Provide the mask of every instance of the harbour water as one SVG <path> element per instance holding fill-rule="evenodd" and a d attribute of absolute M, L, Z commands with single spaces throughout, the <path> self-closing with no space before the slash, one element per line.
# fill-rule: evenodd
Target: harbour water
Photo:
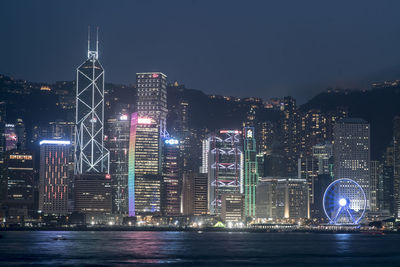
<path fill-rule="evenodd" d="M 119 231 L 65 231 L 61 232 L 51 231 L 7 231 L 0 233 L 0 262 L 2 266 L 31 264 L 38 265 L 119 265 L 130 264 L 142 266 L 168 265 L 187 266 L 315 266 L 400 266 L 400 234 L 375 235 L 361 234 L 289 233 L 189 232 L 145 232 L 135 231 L 129 232 Z M 56 235 L 62 235 L 66 240 L 56 240 Z"/>

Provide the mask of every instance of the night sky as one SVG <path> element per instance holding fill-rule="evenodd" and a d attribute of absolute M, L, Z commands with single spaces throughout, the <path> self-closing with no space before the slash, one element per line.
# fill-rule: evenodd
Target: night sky
<path fill-rule="evenodd" d="M 268 97 L 294 95 L 301 103 L 329 87 L 364 88 L 372 81 L 400 78 L 400 1 L 378 1 L 374 0 L 352 1 L 284 1 L 203 1 L 148 1 L 21 1 L 13 0 L 0 2 L 0 73 L 31 81 L 50 82 L 75 79 L 75 68 L 85 60 L 87 45 L 87 25 L 100 26 L 100 59 L 106 71 L 106 81 L 117 83 L 135 83 L 135 72 L 152 71 L 161 71 L 167 74 L 170 81 L 177 80 L 190 88 L 200 89 L 209 94 Z"/>

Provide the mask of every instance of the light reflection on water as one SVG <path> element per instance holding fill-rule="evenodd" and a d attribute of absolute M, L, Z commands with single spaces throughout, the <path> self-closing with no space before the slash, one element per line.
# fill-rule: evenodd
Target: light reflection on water
<path fill-rule="evenodd" d="M 101 265 L 130 264 L 149 266 L 161 264 L 176 265 L 201 265 L 205 266 L 218 265 L 222 266 L 241 265 L 263 265 L 270 264 L 278 266 L 302 266 L 315 265 L 336 266 L 341 265 L 356 266 L 362 264 L 369 266 L 379 266 L 384 260 L 386 266 L 394 265 L 400 262 L 400 257 L 397 251 L 397 247 L 400 242 L 400 235 L 370 236 L 359 234 L 314 234 L 292 233 L 228 233 L 206 232 L 201 233 L 193 232 L 45 232 L 34 231 L 30 232 L 3 232 L 0 241 L 0 261 L 3 265 L 32 263 L 57 265 L 64 264 L 87 265 Z M 53 240 L 56 235 L 63 235 L 67 240 Z"/>

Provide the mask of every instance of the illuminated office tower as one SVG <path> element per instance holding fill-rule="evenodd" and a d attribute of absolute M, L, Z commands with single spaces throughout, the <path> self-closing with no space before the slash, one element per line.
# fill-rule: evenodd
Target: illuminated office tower
<path fill-rule="evenodd" d="M 310 218 L 309 209 L 309 190 L 307 182 L 305 179 L 290 179 L 286 178 L 284 179 L 278 179 L 276 189 L 276 199 L 277 205 L 276 214 L 278 219 L 282 219 L 284 218 L 291 219 L 295 219 Z"/>
<path fill-rule="evenodd" d="M 116 114 L 107 119 L 106 124 L 106 129 L 105 144 L 110 154 L 110 165 L 109 170 L 111 178 L 113 205 L 113 214 L 128 214 L 128 159 L 129 137 L 130 122 L 128 114 Z"/>
<path fill-rule="evenodd" d="M 243 206 L 244 198 L 243 194 L 237 193 L 239 194 L 224 194 L 222 195 L 221 204 L 221 216 L 222 220 L 226 223 L 239 222 L 241 222 L 244 218 Z"/>
<path fill-rule="evenodd" d="M 286 165 L 285 170 L 285 176 L 294 176 L 296 173 L 297 159 L 299 155 L 299 148 L 298 131 L 299 133 L 298 124 L 298 112 L 295 99 L 291 97 L 285 97 L 283 100 L 283 104 L 282 109 L 284 117 L 281 127 L 282 127 L 283 150 L 284 160 Z"/>
<path fill-rule="evenodd" d="M 128 176 L 129 206 L 129 216 L 132 216 L 149 213 L 160 213 L 161 170 L 161 148 L 160 129 L 158 124 L 151 117 L 139 117 L 137 112 L 131 115 L 131 120 L 129 146 L 129 172 Z"/>
<path fill-rule="evenodd" d="M 150 72 L 146 73 L 136 73 L 137 97 L 137 111 L 139 117 L 148 117 L 153 119 L 155 123 L 159 126 L 160 130 L 160 134 L 162 137 L 166 136 L 166 119 L 168 111 L 167 108 L 167 76 L 160 72 Z"/>
<path fill-rule="evenodd" d="M 109 152 L 104 146 L 103 142 L 104 110 L 104 70 L 98 59 L 98 37 L 96 43 L 96 50 L 91 50 L 90 45 L 90 32 L 89 32 L 87 60 L 81 65 L 77 69 L 76 96 L 76 125 L 75 166 L 75 173 L 80 174 L 90 172 L 96 172 L 109 173 Z"/>
<path fill-rule="evenodd" d="M 209 210 L 212 215 L 220 215 L 221 211 L 222 194 L 234 194 L 241 193 L 242 189 L 241 187 L 243 182 L 243 153 L 242 151 L 243 147 L 242 132 L 238 130 L 220 130 L 219 132 L 210 136 L 206 141 L 209 143 L 208 164 L 209 189 L 208 190 Z"/>
<path fill-rule="evenodd" d="M 335 179 L 347 178 L 353 180 L 359 184 L 365 192 L 367 199 L 367 210 L 370 207 L 369 202 L 370 198 L 369 194 L 370 170 L 370 127 L 369 123 L 362 119 L 356 118 L 346 118 L 339 121 L 335 124 L 333 132 L 334 136 L 334 173 Z M 364 203 L 362 199 L 358 200 L 356 199 L 350 203 L 350 208 L 358 211 L 364 207 Z"/>
<path fill-rule="evenodd" d="M 254 134 L 254 127 L 245 127 L 244 130 L 244 181 L 243 185 L 244 199 L 244 212 L 245 216 L 254 217 L 256 216 L 256 188 L 258 180 L 258 173 L 256 145 L 256 140 Z"/>
<path fill-rule="evenodd" d="M 111 177 L 109 174 L 99 173 L 86 173 L 84 174 L 79 174 L 75 176 L 75 211 L 86 215 L 86 219 L 93 217 L 93 218 L 107 214 L 111 214 L 112 207 L 111 184 Z"/>
<path fill-rule="evenodd" d="M 383 174 L 383 165 L 378 161 L 371 161 L 370 164 L 371 173 L 370 176 L 370 210 L 374 212 L 379 211 L 379 202 L 378 204 L 379 198 L 378 199 L 379 190 L 379 183 L 382 178 Z"/>
<path fill-rule="evenodd" d="M 193 215 L 197 216 L 208 215 L 208 202 L 207 200 L 208 196 L 207 192 L 208 188 L 208 178 L 207 174 L 203 173 L 193 173 L 192 171 L 188 171 L 183 173 L 182 198 L 182 213 L 187 216 Z"/>
<path fill-rule="evenodd" d="M 1 188 L 0 196 L 2 204 L 7 207 L 9 218 L 23 218 L 28 216 L 28 212 L 33 210 L 34 200 L 34 160 L 33 153 L 29 151 L 10 150 L 5 153 L 4 166 L 2 171 Z"/>
<path fill-rule="evenodd" d="M 17 148 L 18 137 L 17 137 L 14 124 L 5 124 L 4 132 L 5 138 L 5 151 L 9 151 Z"/>
<path fill-rule="evenodd" d="M 180 144 L 178 140 L 173 138 L 169 138 L 164 140 L 162 167 L 162 185 L 161 204 L 162 214 L 168 216 L 175 216 L 180 214 L 181 200 L 181 190 L 182 186 L 180 156 Z"/>
<path fill-rule="evenodd" d="M 60 215 L 68 213 L 68 166 L 69 160 L 68 160 L 70 145 L 70 141 L 58 140 L 42 140 L 40 143 L 40 170 L 39 193 L 39 210 L 46 214 L 56 214 Z"/>

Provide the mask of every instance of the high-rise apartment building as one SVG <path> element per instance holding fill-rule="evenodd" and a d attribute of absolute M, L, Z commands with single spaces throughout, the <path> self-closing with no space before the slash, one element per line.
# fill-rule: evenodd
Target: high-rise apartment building
<path fill-rule="evenodd" d="M 369 123 L 362 119 L 356 118 L 344 118 L 334 125 L 334 175 L 335 179 L 347 178 L 356 181 L 363 189 L 367 197 L 367 209 L 370 208 L 370 141 L 370 127 Z M 350 207 L 356 211 L 361 210 L 364 206 L 363 199 L 355 200 L 350 203 Z"/>
<path fill-rule="evenodd" d="M 68 202 L 69 178 L 68 167 L 69 159 L 70 141 L 60 140 L 42 140 L 40 143 L 40 170 L 39 193 L 39 210 L 46 214 L 53 214 L 62 215 L 68 213 Z"/>

